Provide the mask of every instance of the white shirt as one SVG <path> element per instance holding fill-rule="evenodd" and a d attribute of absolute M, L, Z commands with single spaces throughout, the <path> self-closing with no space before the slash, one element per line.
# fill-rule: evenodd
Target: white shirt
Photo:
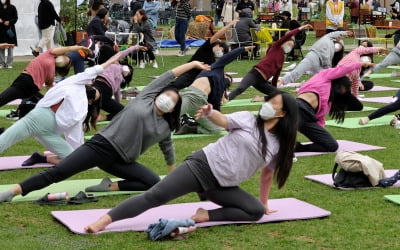
<path fill-rule="evenodd" d="M 55 115 L 56 121 L 58 127 L 57 132 L 64 135 L 67 142 L 75 149 L 84 143 L 84 135 L 82 127 L 82 123 L 86 117 L 88 109 L 88 103 L 85 86 L 87 84 L 91 84 L 91 80 L 103 72 L 103 68 L 98 65 L 87 69 L 83 72 L 68 78 L 60 82 L 49 90 L 45 95 L 38 103 L 35 108 L 46 107 L 48 108 L 63 101 L 57 110 Z"/>

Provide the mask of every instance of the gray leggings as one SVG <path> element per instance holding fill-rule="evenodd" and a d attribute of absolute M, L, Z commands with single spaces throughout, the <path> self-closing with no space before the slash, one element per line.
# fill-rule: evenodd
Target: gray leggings
<path fill-rule="evenodd" d="M 197 178 L 190 169 L 189 165 L 198 163 L 198 161 L 187 159 L 182 164 L 154 186 L 142 194 L 134 196 L 126 200 L 108 212 L 113 221 L 116 221 L 137 216 L 142 213 L 151 208 L 159 206 L 185 194 L 192 192 L 197 192 L 202 194 L 202 196 L 223 207 L 213 210 L 208 210 L 210 221 L 256 221 L 264 215 L 265 209 L 262 203 L 255 197 L 236 186 L 234 187 L 219 187 L 211 190 L 205 191 Z M 203 167 L 207 169 L 208 165 Z"/>
<path fill-rule="evenodd" d="M 323 69 L 320 64 L 320 60 L 318 54 L 313 51 L 310 51 L 305 57 L 296 67 L 294 70 L 286 74 L 282 79 L 284 83 L 285 84 L 292 83 L 296 81 L 303 75 L 308 71 L 312 71 L 315 74 L 322 70 Z"/>
<path fill-rule="evenodd" d="M 396 64 L 400 63 L 400 50 L 398 47 L 394 47 L 390 53 L 378 64 L 372 69 L 372 72 L 375 73 L 394 64 Z"/>

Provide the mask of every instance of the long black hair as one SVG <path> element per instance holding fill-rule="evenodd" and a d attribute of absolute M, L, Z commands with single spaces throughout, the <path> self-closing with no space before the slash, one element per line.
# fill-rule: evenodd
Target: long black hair
<path fill-rule="evenodd" d="M 96 93 L 96 89 L 91 86 L 87 85 L 86 86 L 86 93 L 88 100 L 92 100 L 92 104 L 88 104 L 88 111 L 85 119 L 83 123 L 83 128 L 84 132 L 86 132 L 90 131 L 90 128 L 97 130 L 97 128 L 96 124 L 97 120 L 101 107 L 102 96 L 100 91 L 99 90 L 100 98 L 97 100 L 95 100 Z"/>
<path fill-rule="evenodd" d="M 339 123 L 343 123 L 345 116 L 345 111 L 347 110 L 348 102 L 349 98 L 351 94 L 351 83 L 350 79 L 346 76 L 345 76 L 332 80 L 331 87 L 330 96 L 328 101 L 330 102 L 331 106 L 330 110 L 329 115 Z"/>
<path fill-rule="evenodd" d="M 285 114 L 278 122 L 274 129 L 279 141 L 279 149 L 277 157 L 277 163 L 275 171 L 275 177 L 279 188 L 283 187 L 288 177 L 292 167 L 298 124 L 298 106 L 296 100 L 289 94 L 285 92 L 277 90 L 269 95 L 266 99 L 267 101 L 278 95 L 281 95 L 283 101 L 282 110 Z M 260 135 L 261 149 L 261 153 L 264 160 L 267 153 L 267 140 L 265 134 L 264 121 L 259 114 L 256 120 L 256 125 Z"/>
<path fill-rule="evenodd" d="M 121 89 L 123 89 L 129 86 L 131 81 L 132 81 L 134 70 L 132 66 L 128 61 L 129 60 L 123 60 L 123 61 L 119 63 L 124 66 L 128 66 L 129 70 L 130 70 L 130 74 L 126 76 L 124 76 L 124 80 L 120 84 Z"/>
<path fill-rule="evenodd" d="M 177 131 L 180 127 L 180 115 L 182 103 L 182 99 L 179 93 L 179 90 L 173 86 L 169 85 L 164 88 L 157 94 L 155 98 L 156 98 L 164 92 L 167 91 L 171 90 L 175 92 L 178 96 L 178 100 L 172 112 L 166 113 L 163 114 L 163 117 L 167 122 L 171 131 Z"/>

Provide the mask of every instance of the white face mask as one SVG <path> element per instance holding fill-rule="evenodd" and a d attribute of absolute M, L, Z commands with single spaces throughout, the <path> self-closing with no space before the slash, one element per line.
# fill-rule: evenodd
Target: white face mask
<path fill-rule="evenodd" d="M 272 106 L 269 102 L 267 102 L 263 104 L 259 112 L 260 117 L 264 120 L 269 120 L 275 118 L 280 116 L 276 116 L 276 112 L 277 112 Z"/>
<path fill-rule="evenodd" d="M 130 74 L 130 70 L 128 66 L 127 65 L 123 65 L 122 68 L 122 73 L 124 77 L 126 77 Z"/>
<path fill-rule="evenodd" d="M 342 45 L 340 43 L 336 43 L 334 44 L 335 52 L 338 52 L 342 50 Z"/>
<path fill-rule="evenodd" d="M 286 54 L 291 52 L 293 48 L 292 46 L 285 44 L 287 45 L 282 45 L 282 50 L 283 48 L 284 53 L 286 53 Z"/>
<path fill-rule="evenodd" d="M 175 106 L 175 104 L 171 97 L 164 93 L 162 94 L 161 94 L 156 98 L 155 103 L 158 108 L 159 109 L 163 112 L 166 113 L 170 112 Z"/>
<path fill-rule="evenodd" d="M 224 54 L 222 50 L 218 50 L 214 52 L 214 56 L 217 58 L 219 58 L 223 56 Z"/>
<path fill-rule="evenodd" d="M 100 50 L 100 48 L 99 44 L 95 44 L 94 53 L 95 57 L 97 58 L 99 54 Z"/>
<path fill-rule="evenodd" d="M 360 58 L 360 62 L 363 62 L 361 63 L 366 62 L 372 63 L 371 62 L 371 58 L 368 56 L 361 56 Z"/>
<path fill-rule="evenodd" d="M 63 67 L 64 67 L 69 64 L 70 59 L 68 57 L 64 56 L 57 56 L 55 60 L 56 67 L 62 68 Z"/>

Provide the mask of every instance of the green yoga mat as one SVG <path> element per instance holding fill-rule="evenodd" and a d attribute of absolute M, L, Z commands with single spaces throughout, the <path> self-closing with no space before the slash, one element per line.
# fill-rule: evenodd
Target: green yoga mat
<path fill-rule="evenodd" d="M 390 80 L 393 82 L 400 82 L 400 80 Z"/>
<path fill-rule="evenodd" d="M 0 110 L 0 117 L 6 117 L 6 115 L 7 115 L 12 111 L 10 110 Z"/>
<path fill-rule="evenodd" d="M 368 122 L 366 125 L 359 125 L 359 119 L 362 117 L 359 117 L 345 118 L 344 122 L 341 124 L 336 123 L 334 120 L 330 120 L 326 121 L 326 125 L 329 126 L 333 126 L 343 128 L 361 128 L 378 126 L 389 125 L 390 121 L 393 119 L 393 115 L 386 115 Z"/>
<path fill-rule="evenodd" d="M 399 205 L 400 205 L 400 195 L 385 195 L 384 198 L 387 199 L 387 200 Z"/>
<path fill-rule="evenodd" d="M 392 77 L 391 73 L 374 73 L 372 74 L 367 77 L 364 78 L 374 79 L 385 78 L 390 78 Z"/>
<path fill-rule="evenodd" d="M 388 66 L 387 68 L 394 69 L 400 69 L 400 66 L 395 65 L 397 66 L 393 65 L 392 66 Z"/>
<path fill-rule="evenodd" d="M 106 125 L 110 123 L 110 121 L 101 121 L 96 123 L 98 125 Z"/>
<path fill-rule="evenodd" d="M 57 183 L 55 183 L 47 187 L 40 190 L 34 191 L 25 196 L 16 196 L 11 202 L 32 201 L 39 199 L 45 195 L 45 194 L 50 193 L 68 192 L 69 196 L 72 197 L 76 195 L 80 191 L 84 191 L 86 187 L 99 184 L 101 181 L 101 179 L 83 179 L 79 180 L 67 180 Z M 97 196 L 105 196 L 114 195 L 129 194 L 138 193 L 142 191 L 114 191 L 112 192 L 91 192 Z M 8 190 L 16 184 L 9 184 L 7 185 L 0 185 L 0 192 Z M 118 181 L 120 179 L 111 179 L 114 181 Z"/>
<path fill-rule="evenodd" d="M 172 135 L 172 139 L 176 140 L 177 139 L 197 138 L 202 137 L 216 136 L 222 136 L 228 134 L 226 133 L 228 132 L 224 131 L 219 134 L 192 134 L 176 135 Z M 92 135 L 89 135 L 84 137 L 85 140 L 88 140 L 92 138 Z"/>
<path fill-rule="evenodd" d="M 235 99 L 237 100 L 232 100 L 222 106 L 223 107 L 232 107 L 249 106 L 261 106 L 263 102 L 251 102 L 251 99 Z"/>

